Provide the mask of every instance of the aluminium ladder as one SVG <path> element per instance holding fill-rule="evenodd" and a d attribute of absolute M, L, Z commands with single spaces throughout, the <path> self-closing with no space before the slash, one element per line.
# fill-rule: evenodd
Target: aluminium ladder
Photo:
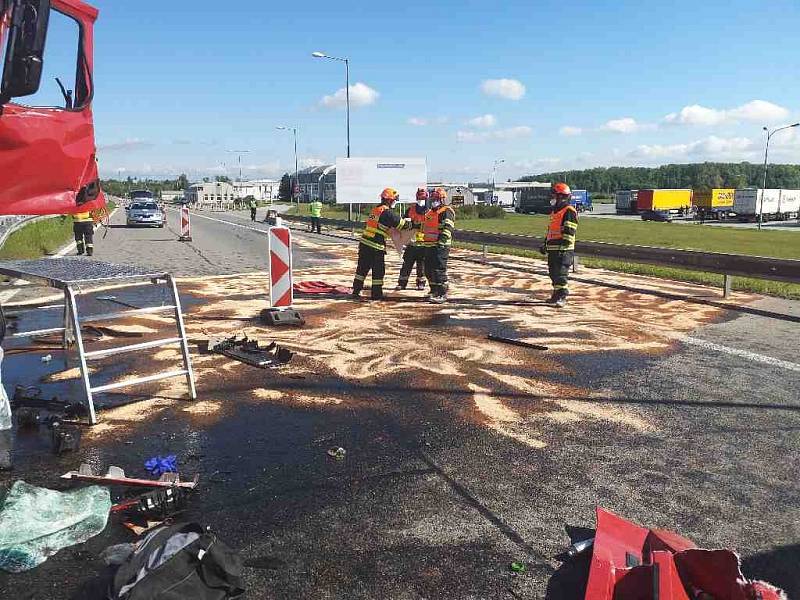
<path fill-rule="evenodd" d="M 31 283 L 61 290 L 64 294 L 64 303 L 40 308 L 63 308 L 63 326 L 8 334 L 9 338 L 29 337 L 57 333 L 63 333 L 62 342 L 66 358 L 70 346 L 74 344 L 77 351 L 89 420 L 92 425 L 98 423 L 93 398 L 95 394 L 170 378 L 185 376 L 191 400 L 197 399 L 194 377 L 179 296 L 173 276 L 168 273 L 160 273 L 134 266 L 116 264 L 75 257 L 62 258 L 12 261 L 0 261 L 0 274 Z M 169 311 L 173 311 L 177 332 L 176 336 L 141 343 L 90 351 L 86 350 L 81 328 L 81 323 L 104 321 Z M 88 361 L 116 355 L 166 346 L 180 344 L 184 368 L 95 386 L 91 384 Z M 83 316 L 79 315 L 77 297 L 107 287 L 129 287 L 166 284 L 172 303 L 103 314 Z M 12 308 L 25 309 L 24 304 Z"/>

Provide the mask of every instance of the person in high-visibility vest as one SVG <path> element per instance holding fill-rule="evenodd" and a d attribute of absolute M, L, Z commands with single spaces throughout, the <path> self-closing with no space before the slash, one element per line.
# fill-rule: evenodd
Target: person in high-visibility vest
<path fill-rule="evenodd" d="M 94 222 L 90 212 L 81 212 L 73 214 L 73 232 L 77 247 L 77 255 L 83 255 L 92 256 L 94 249 L 93 240 Z"/>
<path fill-rule="evenodd" d="M 384 299 L 383 289 L 385 272 L 386 239 L 391 229 L 402 230 L 416 227 L 409 219 L 399 217 L 392 209 L 399 198 L 398 192 L 392 188 L 385 188 L 381 194 L 381 204 L 370 211 L 359 245 L 357 268 L 353 283 L 352 296 L 355 299 L 360 297 L 367 274 L 372 271 L 371 299 L 376 300 Z"/>
<path fill-rule="evenodd" d="M 248 206 L 250 210 L 250 215 L 251 221 L 256 222 L 257 202 L 252 196 L 248 203 Z"/>
<path fill-rule="evenodd" d="M 559 308 L 565 306 L 569 294 L 568 283 L 569 271 L 574 261 L 574 255 L 576 235 L 578 224 L 577 210 L 570 204 L 571 191 L 568 185 L 560 182 L 555 184 L 552 189 L 550 202 L 552 210 L 546 235 L 546 241 L 539 250 L 548 257 L 548 269 L 553 288 L 553 292 L 548 302 L 554 304 Z"/>
<path fill-rule="evenodd" d="M 431 208 L 424 216 L 422 224 L 422 244 L 425 249 L 425 270 L 431 289 L 429 302 L 439 304 L 446 302 L 448 289 L 447 265 L 452 244 L 452 237 L 455 226 L 455 214 L 453 209 L 445 203 L 447 199 L 447 194 L 443 188 L 436 188 L 431 195 Z"/>
<path fill-rule="evenodd" d="M 427 203 L 429 195 L 425 188 L 419 188 L 416 193 L 416 204 L 410 206 L 405 213 L 404 217 L 420 225 L 420 229 L 416 233 L 415 238 L 406 245 L 403 255 L 403 261 L 396 290 L 405 290 L 412 271 L 416 263 L 416 288 L 421 291 L 425 289 L 425 273 L 424 269 L 425 259 L 425 249 L 423 245 L 423 237 L 421 226 L 424 216 L 428 210 Z"/>
<path fill-rule="evenodd" d="M 317 199 L 313 200 L 309 206 L 311 218 L 311 228 L 312 232 L 321 233 L 321 222 L 320 220 L 322 215 L 323 203 Z"/>

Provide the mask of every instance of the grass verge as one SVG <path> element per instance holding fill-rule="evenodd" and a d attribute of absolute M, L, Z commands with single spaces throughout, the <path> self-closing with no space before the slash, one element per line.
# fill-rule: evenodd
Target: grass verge
<path fill-rule="evenodd" d="M 73 222 L 71 216 L 54 216 L 54 217 L 27 224 L 10 235 L 0 250 L 0 259 L 35 259 L 49 254 L 53 254 L 73 239 Z M 108 202 L 108 213 L 112 212 L 116 206 L 113 202 Z"/>

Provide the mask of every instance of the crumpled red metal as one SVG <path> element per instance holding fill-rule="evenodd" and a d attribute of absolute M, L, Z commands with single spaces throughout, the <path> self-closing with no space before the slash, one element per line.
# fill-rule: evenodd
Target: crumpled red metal
<path fill-rule="evenodd" d="M 727 549 L 708 550 L 699 548 L 690 540 L 670 531 L 644 528 L 598 506 L 596 511 L 597 527 L 585 600 L 692 600 L 702 598 L 717 600 L 779 600 L 787 598 L 782 591 L 765 582 L 747 580 L 741 572 L 741 563 L 737 554 Z"/>
<path fill-rule="evenodd" d="M 0 214 L 38 215 L 88 212 L 105 206 L 105 198 L 99 186 L 91 102 L 79 109 L 30 107 L 20 103 L 10 102 L 2 107 L 0 118 Z M 84 72 L 90 90 L 93 86 L 91 76 L 93 65 L 93 25 L 99 13 L 96 9 L 78 0 L 52 0 L 52 9 L 57 10 L 75 19 L 81 28 L 82 47 L 86 62 Z M 0 44 L 7 34 L 7 24 L 0 23 Z"/>

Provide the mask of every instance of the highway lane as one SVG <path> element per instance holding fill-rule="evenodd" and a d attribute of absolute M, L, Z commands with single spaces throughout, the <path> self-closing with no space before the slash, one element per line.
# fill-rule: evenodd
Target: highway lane
<path fill-rule="evenodd" d="M 800 440 L 800 395 L 798 391 L 797 323 L 716 309 L 600 286 L 575 284 L 571 305 L 561 313 L 535 304 L 548 288 L 542 275 L 517 274 L 504 268 L 453 262 L 453 304 L 440 308 L 418 303 L 411 291 L 384 305 L 318 298 L 299 301 L 310 322 L 302 331 L 254 330 L 303 347 L 309 355 L 298 358 L 297 378 L 199 360 L 202 414 L 171 406 L 126 420 L 124 414 L 108 413 L 114 438 L 88 437 L 85 451 L 131 469 L 154 453 L 171 451 L 207 481 L 192 502 L 190 515 L 214 526 L 246 558 L 245 576 L 254 598 L 574 598 L 579 569 L 552 559 L 570 542 L 564 525 L 591 527 L 596 503 L 644 524 L 674 529 L 708 547 L 735 547 L 744 557 L 746 574 L 773 580 L 794 596 L 800 591 L 796 566 L 799 531 L 794 514 L 800 501 L 795 459 Z M 191 278 L 180 282 L 182 293 L 203 299 L 188 310 L 187 323 L 199 329 L 203 314 L 220 314 L 228 296 L 246 304 L 247 296 L 232 283 L 217 291 L 209 277 L 265 269 L 265 226 L 251 223 L 244 213 L 193 214 L 194 242 L 178 243 L 174 212 L 168 230 L 113 229 L 97 243 L 99 259 L 147 263 Z M 345 282 L 352 274 L 353 243 L 296 231 L 297 277 Z M 0 579 L 11 591 L 36 590 L 55 581 L 68 583 L 61 598 L 94 568 L 66 551 L 30 574 Z M 718 297 L 719 291 L 592 271 L 592 278 Z M 489 345 L 484 334 L 496 331 L 549 344 L 547 353 Z M 735 300 L 798 315 L 798 303 L 736 295 Z M 90 554 L 123 537 L 113 528 L 86 545 Z M 47 484 L 54 468 L 46 463 L 25 480 Z M 324 451 L 339 444 L 348 450 L 345 462 L 331 461 Z M 514 577 L 507 568 L 513 559 L 527 562 L 528 573 Z M 389 280 L 396 275 L 397 258 L 390 254 Z M 265 389 L 261 403 L 252 402 L 253 388 Z"/>

